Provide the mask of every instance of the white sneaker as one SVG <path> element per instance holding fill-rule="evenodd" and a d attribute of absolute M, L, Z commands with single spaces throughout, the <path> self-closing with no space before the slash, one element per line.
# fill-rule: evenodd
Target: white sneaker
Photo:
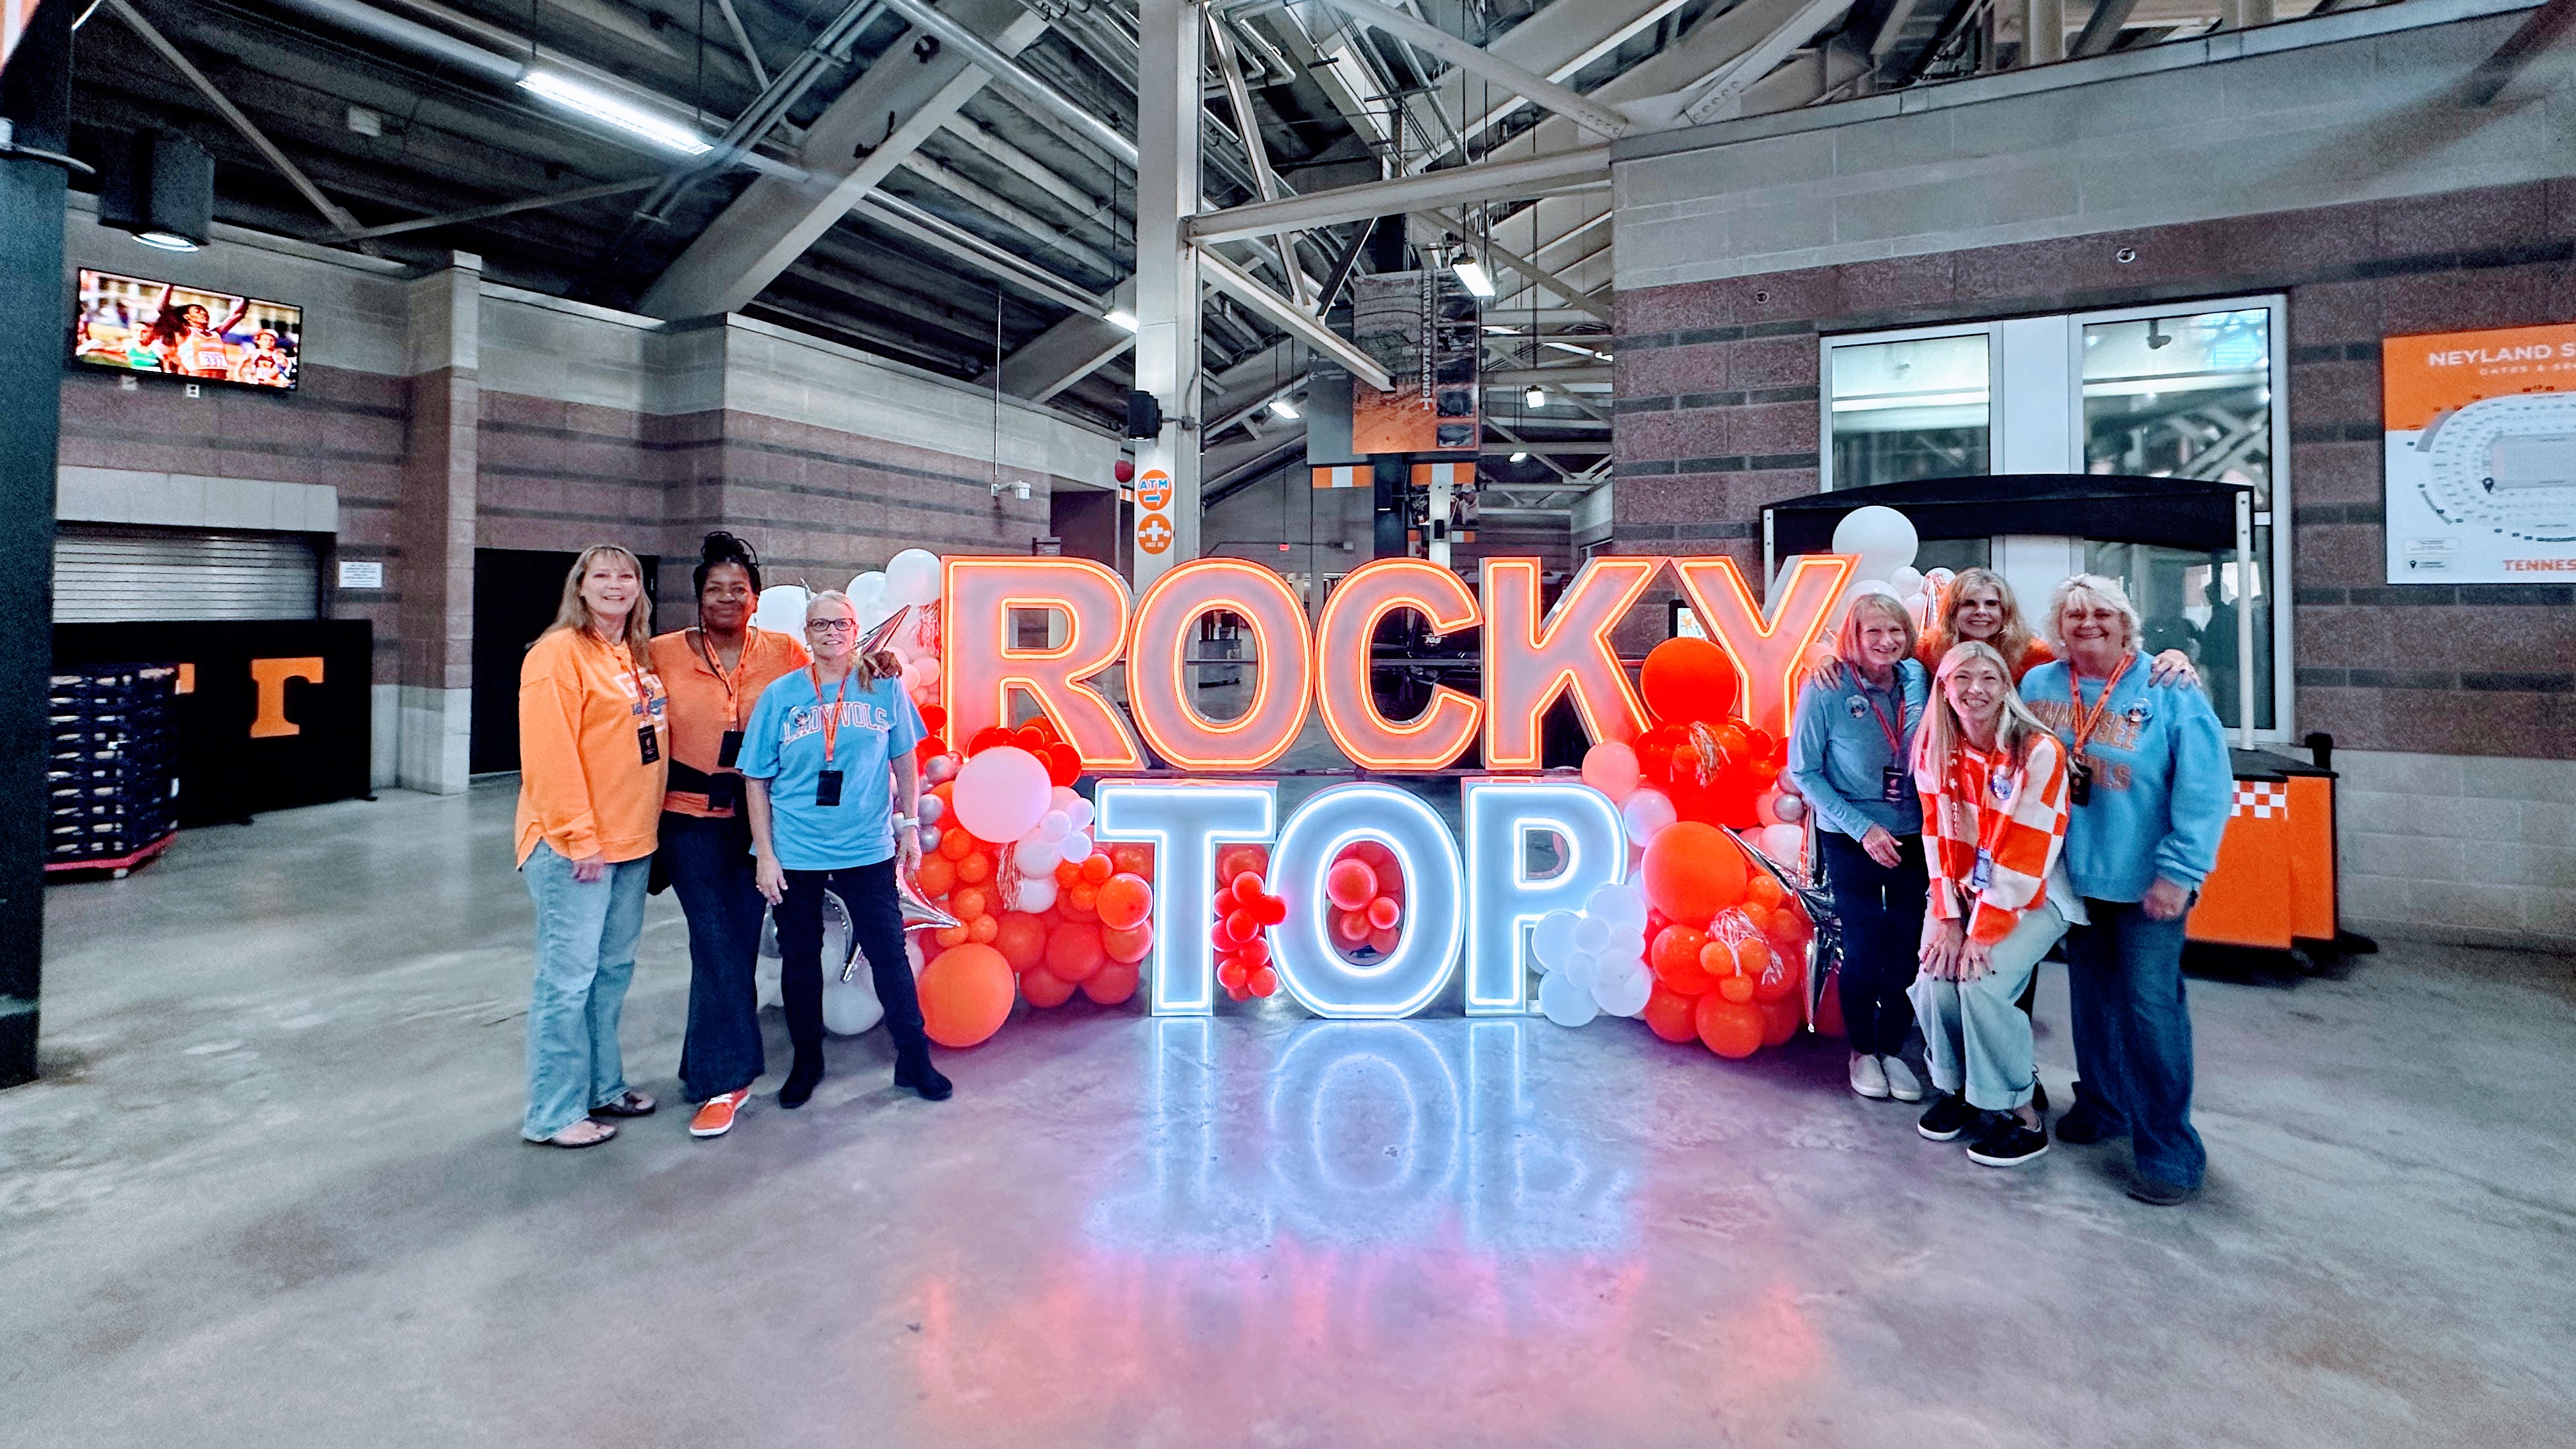
<path fill-rule="evenodd" d="M 1890 1094 L 1890 1086 L 1880 1058 L 1864 1054 L 1855 1053 L 1850 1056 L 1849 1080 L 1852 1091 L 1861 1096 L 1872 1099 L 1886 1099 Z"/>
<path fill-rule="evenodd" d="M 1877 1058 L 1883 1070 L 1888 1094 L 1898 1101 L 1908 1103 L 1920 1102 L 1924 1095 L 1923 1087 L 1913 1071 L 1902 1058 L 1891 1055 Z"/>

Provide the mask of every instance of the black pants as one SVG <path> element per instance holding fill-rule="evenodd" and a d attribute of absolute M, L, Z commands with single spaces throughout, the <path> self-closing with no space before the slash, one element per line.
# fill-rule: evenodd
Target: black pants
<path fill-rule="evenodd" d="M 851 915 L 855 944 L 868 961 L 898 1064 L 927 1061 L 928 1047 L 914 981 L 905 953 L 893 859 L 878 864 L 827 871 L 786 870 L 784 897 L 774 911 L 782 959 L 781 991 L 790 1038 L 798 1061 L 819 1060 L 823 1042 L 821 930 L 822 900 L 827 889 L 839 897 Z M 837 973 L 844 963 L 833 962 L 830 968 Z"/>
<path fill-rule="evenodd" d="M 1841 922 L 1840 998 L 1852 1052 L 1870 1055 L 1898 1055 L 1915 1021 L 1907 990 L 1918 973 L 1921 930 L 1928 903 L 1928 877 L 1920 834 L 1899 836 L 1900 862 L 1894 867 L 1883 866 L 1869 856 L 1859 842 L 1832 830 L 1817 831 L 1831 897 Z"/>

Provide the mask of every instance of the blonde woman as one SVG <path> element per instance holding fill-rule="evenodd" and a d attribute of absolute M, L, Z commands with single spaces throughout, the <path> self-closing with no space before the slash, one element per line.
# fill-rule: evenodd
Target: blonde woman
<path fill-rule="evenodd" d="M 529 1141 L 576 1149 L 607 1141 L 617 1128 L 594 1118 L 647 1116 L 657 1104 L 626 1085 L 618 1036 L 622 1004 L 630 983 L 666 778 L 666 696 L 649 665 L 650 611 L 637 556 L 620 546 L 595 544 L 581 553 L 566 579 L 557 619 L 527 652 L 518 696 L 522 779 L 517 811 L 516 856 L 536 907 L 537 961 L 528 1028 L 529 1101 L 521 1133 Z"/>
<path fill-rule="evenodd" d="M 2041 958 L 2068 928 L 2060 903 L 2070 897 L 2059 862 L 2067 821 L 2065 749 L 2016 695 L 2008 659 L 1990 644 L 1970 640 L 1953 646 L 1942 660 L 1912 768 L 1925 822 L 1929 909 L 1920 951 L 1921 973 L 1909 992 L 1925 1031 L 1927 1065 L 1939 1096 L 1917 1123 L 1922 1137 L 1947 1142 L 1975 1129 L 1968 1158 L 1986 1166 L 2013 1167 L 2045 1154 L 2049 1140 L 2035 1098 L 2031 1022 L 2017 1002 Z"/>
<path fill-rule="evenodd" d="M 2054 591 L 2044 620 L 2061 661 L 2034 669 L 2022 682 L 2020 695 L 2069 748 L 2069 821 L 2063 859 L 2085 919 L 2067 935 L 2071 1028 L 2079 1077 L 2075 1104 L 2058 1123 L 2058 1141 L 2081 1145 L 2124 1134 L 2131 1137 L 2137 1174 L 2129 1195 L 2154 1206 L 2176 1205 L 2197 1194 L 2205 1169 L 2206 1151 L 2189 1121 L 2194 1057 L 2181 964 L 2189 906 L 2215 862 L 2234 796 L 2232 767 L 2221 724 L 2200 690 L 2152 690 L 2138 667 L 2139 615 L 2117 580 L 2089 574 L 2069 578 Z"/>
<path fill-rule="evenodd" d="M 1906 610 L 1892 593 L 1868 592 L 1853 598 L 1837 636 L 1834 665 L 1802 689 L 1793 719 L 1788 773 L 1812 810 L 1829 889 L 1843 926 L 1839 997 L 1849 1036 L 1851 1090 L 1865 1097 L 1913 1102 L 1922 1097 L 1920 1082 L 1900 1055 L 1915 1020 L 1905 991 L 1915 974 L 1927 886 L 1920 802 L 1908 769 L 1928 690 L 1926 671 L 1914 656 L 1916 631 Z"/>
<path fill-rule="evenodd" d="M 2016 685 L 2034 667 L 2057 659 L 2055 649 L 2044 639 L 2036 636 L 2023 618 L 2011 585 L 2000 573 L 1979 566 L 1959 572 L 1945 591 L 1929 628 L 1924 632 L 1916 657 L 1929 670 L 1936 668 L 1955 644 L 1965 641 L 1983 642 L 1993 646 L 2005 661 Z M 2200 682 L 2190 657 L 2180 650 L 2169 649 L 2154 657 L 2148 682 L 2159 685 Z"/>

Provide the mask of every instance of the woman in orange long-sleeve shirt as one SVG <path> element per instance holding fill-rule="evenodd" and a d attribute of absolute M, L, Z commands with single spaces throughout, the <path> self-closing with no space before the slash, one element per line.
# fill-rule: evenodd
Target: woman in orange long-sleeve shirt
<path fill-rule="evenodd" d="M 567 577 L 557 620 L 530 648 L 522 668 L 519 701 L 522 780 L 517 816 L 517 858 L 536 907 L 537 959 L 528 1032 L 529 1103 L 521 1132 L 528 1141 L 570 1148 L 591 1146 L 615 1135 L 615 1126 L 595 1118 L 646 1116 L 657 1104 L 625 1084 L 618 1038 L 619 1020 L 632 971 L 666 781 L 666 697 L 649 664 L 650 624 L 640 562 L 624 547 L 597 544 L 583 551 Z"/>

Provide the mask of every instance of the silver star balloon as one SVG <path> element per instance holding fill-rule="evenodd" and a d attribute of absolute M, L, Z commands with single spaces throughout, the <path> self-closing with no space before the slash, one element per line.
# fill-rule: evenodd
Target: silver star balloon
<path fill-rule="evenodd" d="M 1827 975 L 1839 966 L 1841 957 L 1841 923 L 1832 906 L 1831 896 L 1823 886 L 1807 883 L 1799 878 L 1804 873 L 1778 863 L 1732 827 L 1725 832 L 1804 909 L 1814 930 L 1807 948 L 1807 1003 L 1809 1028 L 1814 1028 Z"/>

